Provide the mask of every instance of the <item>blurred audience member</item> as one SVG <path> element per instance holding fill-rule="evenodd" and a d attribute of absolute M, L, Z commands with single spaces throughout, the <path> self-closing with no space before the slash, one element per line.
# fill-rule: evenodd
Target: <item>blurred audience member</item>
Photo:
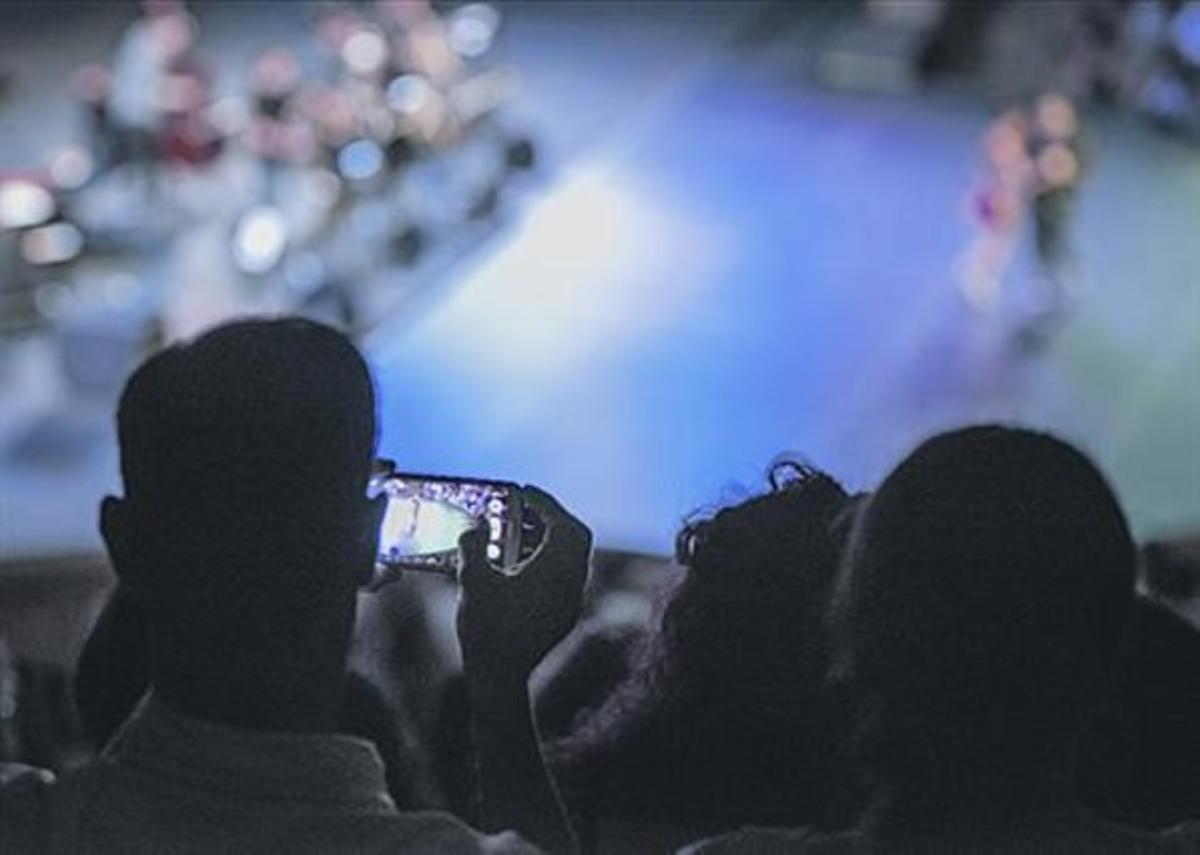
<path fill-rule="evenodd" d="M 159 139 L 167 93 L 169 67 L 188 51 L 194 38 L 194 23 L 181 2 L 174 0 L 148 0 L 142 4 L 143 15 L 131 22 L 118 44 L 108 89 L 107 115 L 117 135 L 116 160 L 147 169 L 159 153 Z"/>
<path fill-rule="evenodd" d="M 1092 818 L 1076 801 L 1072 785 L 1072 765 L 1081 725 L 1106 688 L 1133 597 L 1135 553 L 1126 521 L 1109 487 L 1090 461 L 1065 443 L 1044 434 L 1001 427 L 979 427 L 944 434 L 924 443 L 890 474 L 858 517 L 833 603 L 834 680 L 847 686 L 856 711 L 855 752 L 866 775 L 869 802 L 856 830 L 830 836 L 803 830 L 751 830 L 695 845 L 694 852 L 1170 852 L 1159 838 Z"/>
<path fill-rule="evenodd" d="M 686 526 L 678 538 L 678 560 L 688 571 L 663 608 L 660 623 L 632 654 L 630 672 L 597 706 L 578 715 L 570 734 L 551 744 L 548 754 L 585 842 L 604 851 L 662 851 L 699 836 L 754 823 L 811 823 L 821 819 L 829 777 L 828 737 L 818 701 L 827 659 L 821 618 L 840 552 L 837 522 L 850 500 L 833 478 L 805 466 L 787 463 L 772 469 L 770 492 Z M 565 665 L 561 681 L 572 682 L 571 670 L 594 670 L 606 679 L 611 651 L 582 648 L 588 655 Z"/>
<path fill-rule="evenodd" d="M 444 813 L 399 813 L 388 794 L 383 766 L 375 745 L 337 733 L 347 681 L 346 661 L 358 590 L 371 577 L 384 501 L 365 496 L 375 450 L 375 394 L 365 362 L 346 338 L 326 327 L 298 319 L 231 323 L 153 357 L 134 374 L 122 395 L 117 418 L 124 497 L 103 500 L 100 526 L 123 593 L 145 611 L 150 691 L 97 761 L 53 784 L 37 774 L 18 775 L 0 790 L 0 851 L 528 851 L 528 845 L 511 833 L 487 838 Z M 488 828 L 513 827 L 555 852 L 571 848 L 571 836 L 539 758 L 525 686 L 531 669 L 576 620 L 590 546 L 588 531 L 544 494 L 525 488 L 525 502 L 547 523 L 545 540 L 515 578 L 492 572 L 484 557 L 485 532 L 463 538 L 463 591 L 458 627 L 472 698 L 481 787 L 480 818 Z"/>
<path fill-rule="evenodd" d="M 1195 561 L 1181 549 L 1165 544 L 1148 544 L 1142 551 L 1142 575 L 1146 596 L 1138 596 L 1109 697 L 1091 721 L 1080 752 L 1078 779 L 1083 801 L 1106 818 L 1149 829 L 1161 829 L 1186 820 L 1200 818 L 1200 632 L 1187 619 L 1200 575 Z"/>
<path fill-rule="evenodd" d="M 577 843 L 543 765 L 529 698 L 529 677 L 548 652 L 572 630 L 580 615 L 591 550 L 591 532 L 547 494 L 528 486 L 521 488 L 522 510 L 536 520 L 543 533 L 535 552 L 507 575 L 494 571 L 487 557 L 489 533 L 486 523 L 465 534 L 459 544 L 463 560 L 457 630 L 463 657 L 463 674 L 469 703 L 479 805 L 473 816 L 484 829 L 496 829 L 510 824 L 552 853 L 577 849 Z"/>

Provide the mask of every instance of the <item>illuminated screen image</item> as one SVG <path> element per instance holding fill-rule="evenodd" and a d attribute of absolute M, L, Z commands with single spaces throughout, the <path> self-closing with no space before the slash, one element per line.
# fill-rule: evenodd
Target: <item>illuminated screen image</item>
<path fill-rule="evenodd" d="M 416 568 L 452 573 L 458 570 L 458 543 L 460 536 L 486 518 L 489 530 L 487 558 L 496 565 L 509 563 L 517 522 L 514 518 L 512 486 L 501 483 L 475 482 L 396 475 L 383 482 L 382 489 L 389 499 L 380 533 L 379 562 L 387 566 Z"/>

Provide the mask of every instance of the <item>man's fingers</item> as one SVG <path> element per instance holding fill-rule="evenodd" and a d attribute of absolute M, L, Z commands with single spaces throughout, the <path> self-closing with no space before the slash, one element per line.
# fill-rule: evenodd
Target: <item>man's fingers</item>
<path fill-rule="evenodd" d="M 465 557 L 474 558 L 486 557 L 486 548 L 489 537 L 489 527 L 486 520 L 481 520 L 460 535 L 459 542 L 459 547 L 463 552 Z"/>
<path fill-rule="evenodd" d="M 487 548 L 489 540 L 489 527 L 487 521 L 483 521 L 462 534 L 459 539 L 460 570 L 459 575 L 460 581 L 463 585 L 472 587 L 478 584 L 486 584 L 487 577 L 492 575 L 487 559 Z"/>
<path fill-rule="evenodd" d="M 519 491 L 525 512 L 539 517 L 545 529 L 541 542 L 537 544 L 532 554 L 504 573 L 496 571 L 486 557 L 490 536 L 487 524 L 483 522 L 460 536 L 461 571 L 459 580 L 465 589 L 490 588 L 495 594 L 500 587 L 513 595 L 547 584 L 554 590 L 577 587 L 587 573 L 587 559 L 591 544 L 591 532 L 561 506 L 554 497 L 536 487 L 526 486 Z M 539 577 L 552 577 L 539 582 Z"/>
<path fill-rule="evenodd" d="M 531 507 L 541 516 L 548 521 L 552 518 L 557 518 L 570 515 L 562 507 L 555 497 L 533 485 L 523 485 L 520 489 L 520 494 L 523 502 L 526 506 Z"/>
<path fill-rule="evenodd" d="M 591 540 L 591 531 L 569 512 L 550 494 L 533 485 L 525 485 L 520 490 L 523 506 L 530 509 L 541 518 L 546 530 L 543 543 L 548 544 L 569 546 L 578 545 L 590 548 Z"/>
<path fill-rule="evenodd" d="M 536 546 L 531 554 L 518 562 L 512 569 L 512 577 L 519 578 L 525 576 L 527 568 L 535 566 L 542 562 L 546 549 L 547 543 L 547 539 L 544 534 L 542 539 Z"/>

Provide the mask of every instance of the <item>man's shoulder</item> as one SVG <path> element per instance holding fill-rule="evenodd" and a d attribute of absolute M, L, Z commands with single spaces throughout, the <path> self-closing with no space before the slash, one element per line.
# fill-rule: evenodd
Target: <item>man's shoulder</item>
<path fill-rule="evenodd" d="M 828 834 L 806 828 L 780 828 L 748 827 L 738 831 L 696 842 L 681 850 L 681 855 L 723 855 L 735 853 L 761 853 L 765 855 L 790 855 L 794 853 L 830 853 L 849 853 L 865 851 L 864 838 L 856 832 Z"/>
<path fill-rule="evenodd" d="M 732 855 L 736 853 L 754 853 L 764 855 L 848 855 L 873 851 L 913 852 L 990 851 L 1012 851 L 1008 846 L 997 841 L 975 841 L 975 845 L 964 845 L 943 839 L 897 843 L 879 843 L 856 831 L 829 834 L 807 829 L 748 828 L 695 843 L 681 850 L 682 855 Z M 1153 834 L 1103 823 L 1084 824 L 1057 835 L 1048 830 L 1044 838 L 1027 839 L 1012 847 L 1021 851 L 1098 853 L 1103 852 L 1165 852 L 1200 853 L 1200 823 L 1189 823 L 1162 834 Z"/>
<path fill-rule="evenodd" d="M 320 812 L 294 817 L 282 828 L 278 827 L 279 816 L 272 814 L 250 829 L 240 827 L 244 816 L 225 827 L 223 841 L 245 851 L 264 851 L 261 838 L 269 837 L 277 843 L 285 839 L 291 852 L 421 853 L 430 852 L 471 855 L 526 855 L 540 851 L 513 832 L 489 835 L 477 831 L 450 814 L 434 811 L 406 812 L 332 814 Z M 95 780 L 100 771 L 88 766 L 59 780 L 43 770 L 0 763 L 0 852 L 33 851 L 43 848 L 56 821 L 65 818 L 54 807 L 71 806 L 103 786 L 108 779 Z M 163 830 L 154 829 L 155 840 Z M 198 851 L 206 848 L 201 845 L 192 847 Z"/>

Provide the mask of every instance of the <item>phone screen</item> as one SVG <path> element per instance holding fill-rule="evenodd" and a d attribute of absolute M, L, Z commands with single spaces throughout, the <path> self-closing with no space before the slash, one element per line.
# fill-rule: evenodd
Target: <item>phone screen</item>
<path fill-rule="evenodd" d="M 424 570 L 456 575 L 459 568 L 458 543 L 460 536 L 486 519 L 488 527 L 487 559 L 499 569 L 515 565 L 519 556 L 521 526 L 519 497 L 516 485 L 504 482 L 392 473 L 380 480 L 377 488 L 389 497 L 380 532 L 378 563 L 389 568 Z"/>

